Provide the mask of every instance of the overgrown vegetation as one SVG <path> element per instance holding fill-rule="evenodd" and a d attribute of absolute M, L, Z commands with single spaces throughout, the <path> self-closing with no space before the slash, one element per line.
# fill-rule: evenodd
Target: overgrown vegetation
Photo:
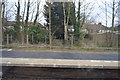
<path fill-rule="evenodd" d="M 8 44 L 7 45 L 14 43 L 21 44 L 25 44 L 29 45 L 30 44 L 34 45 L 39 44 L 44 44 L 52 47 L 56 46 L 65 47 L 70 47 L 74 46 L 79 47 L 114 47 L 117 45 L 116 41 L 118 36 L 110 33 L 106 34 L 99 35 L 101 34 L 95 34 L 95 35 L 88 33 L 84 32 L 83 29 L 82 30 L 84 24 L 93 24 L 94 21 L 89 18 L 91 18 L 90 14 L 92 13 L 92 6 L 89 6 L 92 3 L 85 3 L 84 0 L 82 1 L 80 0 L 76 5 L 75 2 L 57 2 L 49 3 L 51 2 L 46 2 L 43 7 L 43 13 L 41 10 L 42 8 L 40 7 L 42 2 L 41 2 L 38 0 L 36 1 L 38 2 L 30 2 L 30 0 L 24 3 L 24 5 L 22 8 L 23 3 L 19 0 L 13 5 L 15 9 L 14 13 L 16 14 L 14 16 L 15 20 L 13 21 L 9 21 L 8 16 L 8 12 L 11 11 L 11 7 L 9 11 L 4 8 L 8 8 L 10 4 L 4 0 L 3 0 L 2 5 L 3 6 L 2 9 L 3 29 L 3 43 L 4 45 Z M 113 5 L 111 6 L 113 11 L 112 18 L 112 32 L 118 30 L 114 27 L 115 21 L 114 23 L 115 15 L 115 4 L 118 4 L 113 0 Z M 44 14 L 44 16 L 46 23 L 43 24 L 39 23 L 40 13 L 42 13 L 42 17 Z M 73 26 L 74 31 L 72 32 L 71 33 L 68 29 L 72 28 L 70 27 Z M 88 11 L 87 8 L 89 7 L 91 10 Z M 32 6 L 36 7 L 33 10 Z M 77 4 L 77 9 L 76 7 Z M 11 22 L 13 23 L 8 23 Z M 106 45 L 109 44 L 111 45 Z"/>

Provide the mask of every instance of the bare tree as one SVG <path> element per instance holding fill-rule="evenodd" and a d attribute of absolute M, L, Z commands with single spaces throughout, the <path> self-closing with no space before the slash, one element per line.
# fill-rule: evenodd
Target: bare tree
<path fill-rule="evenodd" d="M 112 5 L 112 29 L 114 27 L 115 19 L 115 0 L 113 0 Z"/>
<path fill-rule="evenodd" d="M 68 34 L 67 30 L 67 26 L 66 22 L 67 24 L 66 18 L 65 5 L 64 1 L 63 3 L 63 7 L 64 19 L 64 38 L 65 44 L 68 38 L 68 35 L 67 37 Z"/>
<path fill-rule="evenodd" d="M 105 10 L 106 22 L 106 28 L 108 25 L 108 13 L 107 4 L 106 0 L 105 1 L 104 5 L 105 3 Z M 106 46 L 109 46 L 109 38 L 108 40 L 109 36 L 106 31 L 106 35 L 105 33 L 106 37 Z M 107 30 L 107 28 L 105 29 Z"/>
<path fill-rule="evenodd" d="M 49 3 L 49 38 L 50 50 L 52 47 L 52 40 L 51 27 L 51 3 Z"/>
<path fill-rule="evenodd" d="M 67 26 L 69 21 L 70 15 L 70 6 L 71 6 L 69 1 L 68 6 L 68 8 L 67 13 L 68 11 L 67 18 L 67 24 L 66 22 Z"/>
<path fill-rule="evenodd" d="M 16 34 L 17 42 L 20 43 L 21 43 L 21 38 L 20 33 L 21 35 L 20 30 L 20 0 L 18 0 L 17 4 L 18 2 L 18 5 L 16 5 L 17 9 L 16 20 L 15 29 L 17 33 L 16 32 L 17 36 Z"/>
<path fill-rule="evenodd" d="M 2 28 L 1 31 L 2 29 L 2 34 L 3 36 L 2 41 L 4 38 L 4 33 L 3 26 L 5 23 L 5 16 L 4 18 L 5 12 L 5 1 L 3 0 L 2 3 L 1 10 L 0 11 L 3 11 L 1 12 L 2 14 L 2 19 L 1 17 L 2 21 L 1 19 L 2 23 Z"/>
<path fill-rule="evenodd" d="M 33 16 L 35 11 L 35 7 L 32 12 L 32 13 L 31 17 L 30 22 L 32 22 L 34 16 Z"/>
<path fill-rule="evenodd" d="M 118 3 L 118 15 L 117 13 L 118 17 L 117 16 L 118 19 L 118 25 L 120 25 L 120 0 Z"/>
<path fill-rule="evenodd" d="M 98 3 L 99 8 L 104 12 L 106 13 L 104 13 L 105 15 L 105 19 L 102 20 L 105 21 L 106 26 L 107 28 L 108 24 L 111 24 L 111 34 L 107 34 L 106 32 L 106 39 L 107 43 L 106 41 L 107 45 L 107 46 L 111 47 L 110 46 L 112 47 L 115 46 L 114 41 L 115 41 L 114 37 L 115 37 L 113 32 L 115 28 L 115 22 L 116 24 L 115 20 L 117 12 L 117 7 L 119 6 L 117 6 L 119 1 L 117 0 L 111 0 L 110 2 L 105 0 L 104 2 L 102 1 L 101 1 L 104 6 L 105 4 L 105 7 L 104 7 Z M 109 23 L 108 20 L 111 20 Z M 118 1 L 118 2 L 117 3 L 117 1 Z M 101 16 L 100 15 L 100 17 L 101 17 Z M 107 29 L 106 28 L 106 30 L 107 30 Z"/>
<path fill-rule="evenodd" d="M 108 14 L 107 13 L 107 5 L 106 0 L 105 1 L 105 9 L 106 21 L 106 28 L 107 26 L 107 22 L 108 24 L 107 18 Z"/>
<path fill-rule="evenodd" d="M 5 42 L 6 41 L 6 44 L 7 42 L 7 40 L 4 40 L 8 38 L 7 37 L 8 33 L 5 35 L 5 32 L 9 32 L 8 31 L 8 27 L 5 25 L 7 25 L 9 20 L 13 17 L 12 10 L 12 9 L 14 6 L 14 4 L 11 4 L 9 7 L 9 2 L 6 1 L 8 0 L 2 0 L 1 5 L 2 3 L 2 28 L 3 42 Z M 17 6 L 17 5 L 16 4 L 16 6 Z M 15 12 L 14 11 L 14 13 L 15 13 Z M 10 35 L 9 34 L 9 36 L 10 36 Z M 12 35 L 11 34 L 11 36 L 12 36 Z"/>
<path fill-rule="evenodd" d="M 24 20 L 26 7 L 26 0 L 25 0 L 24 5 L 24 7 L 22 15 L 22 27 L 21 36 L 22 44 L 26 43 L 25 42 L 25 25 Z"/>
<path fill-rule="evenodd" d="M 4 18 L 5 12 L 5 1 L 3 0 L 2 3 L 2 20 L 3 18 L 2 23 L 4 23 L 5 16 Z"/>
<path fill-rule="evenodd" d="M 64 41 L 66 45 L 68 38 L 68 25 L 70 17 L 71 4 L 70 2 L 67 3 L 63 2 L 63 8 L 64 20 Z"/>
<path fill-rule="evenodd" d="M 37 19 L 39 15 L 39 10 L 40 2 L 41 1 L 37 0 L 37 10 L 34 21 L 34 26 L 36 23 Z"/>
<path fill-rule="evenodd" d="M 28 30 L 28 24 L 29 14 L 30 4 L 30 0 L 28 0 L 27 5 L 27 11 L 25 23 L 26 31 L 25 35 L 26 33 L 26 42 L 28 45 L 29 41 Z"/>
<path fill-rule="evenodd" d="M 114 40 L 113 42 L 114 38 L 114 34 L 113 33 L 115 25 L 115 0 L 113 0 L 112 3 L 112 30 L 111 41 L 111 45 L 113 48 L 114 44 Z"/>
<path fill-rule="evenodd" d="M 2 5 L 0 1 L 0 39 L 1 37 L 0 41 L 0 45 L 3 45 L 2 44 L 2 15 L 1 17 L 2 9 Z M 0 47 L 1 49 L 1 46 Z"/>
<path fill-rule="evenodd" d="M 30 4 L 30 0 L 28 0 L 27 5 L 27 11 L 25 23 L 25 27 L 28 27 L 28 23 L 29 15 Z"/>

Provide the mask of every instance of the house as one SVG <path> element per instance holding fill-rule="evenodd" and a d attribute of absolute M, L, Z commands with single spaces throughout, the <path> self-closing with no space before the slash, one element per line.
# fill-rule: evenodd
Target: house
<path fill-rule="evenodd" d="M 107 27 L 103 25 L 100 23 L 96 24 L 84 24 L 82 28 L 82 31 L 86 32 L 84 33 L 95 34 L 99 34 L 109 32 L 111 32 L 111 30 Z"/>
<path fill-rule="evenodd" d="M 42 24 L 37 22 L 35 25 L 33 22 L 28 22 L 28 26 L 34 26 L 32 25 L 37 26 L 45 27 L 42 25 Z"/>
<path fill-rule="evenodd" d="M 120 34 L 120 25 L 119 25 L 115 27 L 115 29 L 114 33 L 119 34 Z"/>
<path fill-rule="evenodd" d="M 16 23 L 15 21 L 8 21 L 4 20 L 2 24 L 3 24 L 3 29 L 5 30 L 10 28 L 14 29 L 14 27 Z M 33 22 L 28 22 L 28 26 L 33 26 L 34 25 Z M 41 23 L 36 23 L 35 26 L 39 26 L 44 27 Z M 20 28 L 22 29 L 22 24 L 20 24 Z"/>
<path fill-rule="evenodd" d="M 3 25 L 3 30 L 10 29 L 14 29 L 15 21 L 5 21 L 1 24 Z"/>

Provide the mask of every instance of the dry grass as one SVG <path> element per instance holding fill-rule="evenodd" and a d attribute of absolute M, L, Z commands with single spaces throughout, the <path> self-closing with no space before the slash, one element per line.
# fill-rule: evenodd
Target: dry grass
<path fill-rule="evenodd" d="M 97 49 L 88 49 L 78 48 L 80 49 L 76 48 L 78 49 L 74 48 L 70 49 L 71 48 L 67 49 L 69 48 L 59 48 L 55 49 L 54 47 L 54 49 L 44 48 L 13 48 L 13 50 L 18 50 L 31 51 L 50 51 L 63 52 L 81 52 L 94 53 L 117 53 L 119 51 L 115 50 L 105 50 L 99 49 L 101 50 Z"/>
<path fill-rule="evenodd" d="M 80 46 L 77 47 L 75 46 L 71 48 L 70 47 L 58 46 L 53 46 L 52 50 L 51 48 L 50 50 L 49 45 L 43 44 L 38 44 L 34 45 L 30 44 L 29 45 L 23 44 L 25 45 L 20 44 L 22 45 L 18 44 L 9 44 L 11 45 L 7 45 L 6 48 L 12 48 L 14 50 L 29 51 L 51 51 L 66 52 L 80 52 L 95 53 L 118 53 L 118 50 L 112 49 L 107 49 L 101 48 L 103 49 L 97 48 L 93 48 L 79 47 Z"/>

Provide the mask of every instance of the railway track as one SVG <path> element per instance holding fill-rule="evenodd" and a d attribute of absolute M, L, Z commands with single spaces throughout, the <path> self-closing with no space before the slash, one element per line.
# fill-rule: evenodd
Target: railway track
<path fill-rule="evenodd" d="M 117 80 L 120 79 L 119 75 L 118 77 L 118 73 L 120 70 L 118 69 L 103 69 L 87 68 L 78 68 L 80 69 L 72 68 L 49 68 L 51 67 L 46 68 L 42 67 L 44 68 L 36 67 L 28 67 L 18 66 L 20 67 L 16 66 L 17 67 L 13 66 L 4 66 L 3 69 L 3 73 L 2 80 L 86 80 L 84 79 L 91 80 L 108 80 L 108 78 L 113 80 Z"/>

